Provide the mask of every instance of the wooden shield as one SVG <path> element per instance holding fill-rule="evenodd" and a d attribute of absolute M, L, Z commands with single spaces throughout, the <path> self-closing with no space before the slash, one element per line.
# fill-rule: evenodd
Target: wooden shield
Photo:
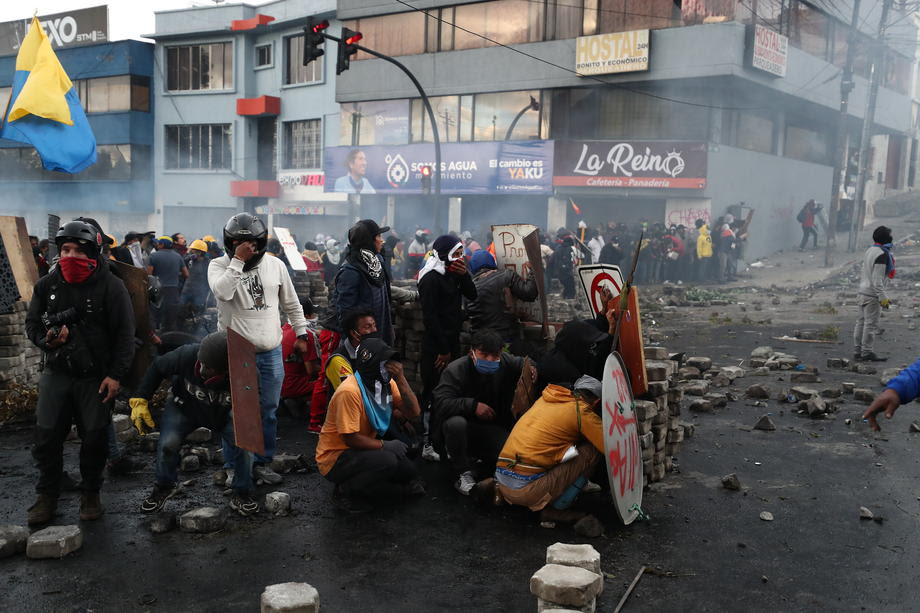
<path fill-rule="evenodd" d="M 151 363 L 151 355 L 153 346 L 150 340 L 151 326 L 149 312 L 148 285 L 148 276 L 145 270 L 114 260 L 109 260 L 110 265 L 113 269 L 113 273 L 121 279 L 129 293 L 135 320 L 135 338 L 137 339 L 133 361 L 125 378 L 121 385 L 133 390 L 139 384 Z"/>
<path fill-rule="evenodd" d="M 637 287 L 633 286 L 630 291 L 626 309 L 622 312 L 623 322 L 620 329 L 619 347 L 613 349 L 618 351 L 626 367 L 634 396 L 643 396 L 648 390 L 641 322 L 637 291 Z M 620 296 L 615 296 L 613 303 L 618 308 Z"/>
<path fill-rule="evenodd" d="M 533 363 L 530 359 L 525 357 L 524 362 L 519 379 L 517 383 L 511 407 L 511 412 L 515 419 L 519 419 L 533 404 L 537 398 L 537 394 L 536 385 L 534 381 L 534 374 L 536 370 Z"/>
<path fill-rule="evenodd" d="M 27 302 L 31 300 L 34 286 L 38 280 L 38 271 L 26 227 L 25 221 L 22 217 L 0 216 L 0 231 L 8 260 L 20 295 L 20 299 Z"/>
<path fill-rule="evenodd" d="M 644 481 L 642 457 L 637 430 L 637 423 L 633 410 L 633 398 L 623 362 L 618 353 L 610 354 L 605 364 L 602 382 L 602 410 L 605 446 L 605 459 L 609 482 L 617 513 L 624 524 L 628 525 L 638 517 L 641 506 Z"/>
<path fill-rule="evenodd" d="M 254 345 L 232 329 L 227 327 L 228 340 L 229 369 L 233 423 L 236 447 L 258 454 L 264 454 L 264 439 L 261 420 L 259 390 L 259 374 L 256 365 Z"/>

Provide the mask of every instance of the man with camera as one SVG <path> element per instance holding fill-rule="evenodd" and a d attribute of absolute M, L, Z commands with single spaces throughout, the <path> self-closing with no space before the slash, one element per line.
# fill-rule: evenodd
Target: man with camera
<path fill-rule="evenodd" d="M 110 272 L 108 265 L 101 257 L 102 234 L 85 221 L 71 221 L 60 228 L 55 239 L 61 257 L 53 270 L 36 283 L 26 320 L 26 331 L 31 341 L 43 350 L 45 366 L 39 382 L 35 442 L 32 453 L 40 473 L 36 489 L 38 497 L 28 513 L 28 524 L 33 525 L 48 523 L 55 513 L 60 492 L 63 466 L 63 444 L 74 422 L 81 438 L 80 467 L 82 479 L 80 520 L 96 520 L 104 513 L 99 496 L 108 449 L 107 428 L 111 419 L 112 402 L 119 391 L 121 379 L 129 369 L 134 353 L 135 322 L 129 294 L 120 279 Z"/>

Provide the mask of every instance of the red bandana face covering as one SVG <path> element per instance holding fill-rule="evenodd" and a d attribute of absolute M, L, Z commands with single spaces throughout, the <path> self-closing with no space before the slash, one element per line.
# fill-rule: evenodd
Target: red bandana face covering
<path fill-rule="evenodd" d="M 93 259 L 74 257 L 65 257 L 60 259 L 58 263 L 65 281 L 71 284 L 78 284 L 87 280 L 95 270 L 97 266 L 97 262 Z"/>

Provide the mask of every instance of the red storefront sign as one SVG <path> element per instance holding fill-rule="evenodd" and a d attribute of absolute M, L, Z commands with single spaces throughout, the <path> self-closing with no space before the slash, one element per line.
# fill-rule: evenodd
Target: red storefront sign
<path fill-rule="evenodd" d="M 703 189 L 706 184 L 708 153 L 706 142 L 654 141 L 556 141 L 553 186 L 560 186 L 669 189 Z"/>

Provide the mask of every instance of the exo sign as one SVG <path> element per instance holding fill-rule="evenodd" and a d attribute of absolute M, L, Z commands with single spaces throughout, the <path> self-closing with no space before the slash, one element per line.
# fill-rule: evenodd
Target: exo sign
<path fill-rule="evenodd" d="M 609 355 L 604 367 L 602 386 L 602 411 L 605 447 L 605 461 L 607 466 L 608 478 L 617 513 L 625 525 L 632 523 L 640 514 L 644 481 L 641 451 L 639 443 L 636 418 L 633 409 L 633 398 L 625 368 L 620 355 L 615 352 Z"/>
<path fill-rule="evenodd" d="M 645 29 L 580 37 L 576 41 L 576 52 L 575 69 L 578 74 L 585 76 L 648 70 L 649 56 L 649 30 Z"/>
<path fill-rule="evenodd" d="M 107 6 L 98 6 L 89 8 L 41 16 L 37 16 L 53 48 L 57 49 L 108 41 L 108 19 Z M 0 55 L 8 55 L 16 53 L 28 30 L 31 18 L 0 23 Z"/>

